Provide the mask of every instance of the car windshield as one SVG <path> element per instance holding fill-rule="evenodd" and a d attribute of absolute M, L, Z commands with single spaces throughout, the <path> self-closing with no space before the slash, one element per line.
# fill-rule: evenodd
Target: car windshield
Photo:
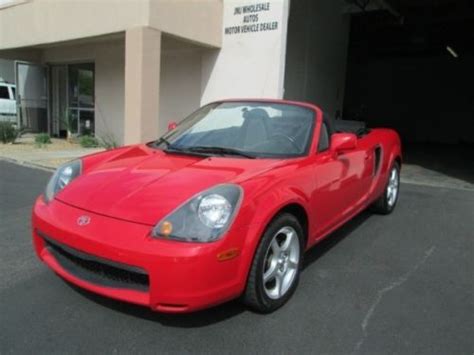
<path fill-rule="evenodd" d="M 314 121 L 314 113 L 311 109 L 295 105 L 263 102 L 222 102 L 206 105 L 185 119 L 174 129 L 152 144 L 168 152 L 210 155 L 234 155 L 249 158 L 274 158 L 297 157 L 307 154 L 312 136 Z"/>

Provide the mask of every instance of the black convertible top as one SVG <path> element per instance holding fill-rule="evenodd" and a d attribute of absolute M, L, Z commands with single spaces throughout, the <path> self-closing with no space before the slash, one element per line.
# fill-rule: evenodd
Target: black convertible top
<path fill-rule="evenodd" d="M 370 129 L 368 129 L 366 123 L 361 121 L 348 120 L 340 119 L 334 119 L 328 115 L 324 114 L 324 120 L 329 129 L 331 134 L 336 133 L 355 133 L 359 138 L 370 132 Z"/>
<path fill-rule="evenodd" d="M 364 134 L 368 133 L 368 130 L 365 122 L 359 121 L 347 120 L 337 119 L 339 120 L 334 120 L 334 127 L 336 132 L 341 133 L 353 133 L 357 135 L 358 136 L 364 135 Z"/>

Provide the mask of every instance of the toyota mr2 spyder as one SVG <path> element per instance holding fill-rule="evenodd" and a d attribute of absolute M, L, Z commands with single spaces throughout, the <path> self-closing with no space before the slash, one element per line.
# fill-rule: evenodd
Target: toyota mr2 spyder
<path fill-rule="evenodd" d="M 34 247 L 39 258 L 58 275 L 76 286 L 107 297 L 146 306 L 155 311 L 173 313 L 191 312 L 239 298 L 251 309 L 264 313 L 272 312 L 289 300 L 297 287 L 305 251 L 314 246 L 337 228 L 368 207 L 382 215 L 392 212 L 398 200 L 401 162 L 401 144 L 398 134 L 391 129 L 369 128 L 360 121 L 333 120 L 315 105 L 300 102 L 252 99 L 219 101 L 204 106 L 179 123 L 170 125 L 168 132 L 155 141 L 113 149 L 74 160 L 58 168 L 34 205 L 32 220 Z"/>

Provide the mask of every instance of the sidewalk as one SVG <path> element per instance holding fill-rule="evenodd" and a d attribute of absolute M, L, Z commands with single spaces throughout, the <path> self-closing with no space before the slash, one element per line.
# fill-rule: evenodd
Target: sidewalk
<path fill-rule="evenodd" d="M 78 144 L 68 142 L 63 139 L 58 139 L 52 138 L 52 144 L 45 145 L 41 147 L 35 146 L 33 137 L 21 137 L 13 144 L 0 144 L 0 159 L 11 161 L 24 165 L 28 165 L 38 167 L 49 170 L 53 170 L 62 164 L 68 161 L 90 154 L 106 150 L 103 148 L 83 148 Z"/>
<path fill-rule="evenodd" d="M 68 142 L 62 139 L 52 139 L 53 143 L 40 148 L 35 145 L 32 137 L 20 138 L 15 144 L 0 144 L 0 159 L 11 161 L 24 165 L 34 166 L 49 170 L 53 170 L 65 162 L 93 153 L 104 151 L 104 148 L 83 148 L 78 144 Z M 433 170 L 414 164 L 403 164 L 401 174 L 401 182 L 406 183 L 446 188 L 452 188 L 466 190 L 474 190 L 474 185 L 472 182 L 460 179 L 442 172 Z"/>
<path fill-rule="evenodd" d="M 401 182 L 419 185 L 424 185 L 445 188 L 452 188 L 466 190 L 474 190 L 474 183 L 451 176 L 442 172 L 429 169 L 428 168 L 413 164 L 403 164 L 401 172 Z"/>

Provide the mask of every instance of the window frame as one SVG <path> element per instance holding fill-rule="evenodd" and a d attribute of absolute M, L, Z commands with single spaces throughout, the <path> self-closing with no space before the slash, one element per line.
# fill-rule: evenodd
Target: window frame
<path fill-rule="evenodd" d="M 10 94 L 10 98 L 11 100 L 15 100 L 16 102 L 16 87 L 12 85 L 10 85 L 9 88 Z"/>
<path fill-rule="evenodd" d="M 318 153 L 322 153 L 326 152 L 330 149 L 331 135 L 327 124 L 323 118 L 321 122 L 320 129 L 318 139 L 318 143 L 316 148 L 317 152 Z M 327 145 L 323 150 L 321 147 L 321 139 L 323 131 L 323 128 L 326 132 L 327 136 Z"/>

